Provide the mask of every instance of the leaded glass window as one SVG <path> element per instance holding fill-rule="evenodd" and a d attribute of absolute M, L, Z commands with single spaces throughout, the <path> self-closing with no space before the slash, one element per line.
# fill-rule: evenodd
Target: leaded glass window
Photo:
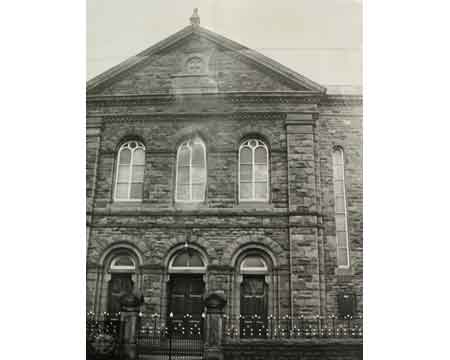
<path fill-rule="evenodd" d="M 239 201 L 269 201 L 269 166 L 268 149 L 264 142 L 255 139 L 251 139 L 242 143 L 239 150 Z"/>
<path fill-rule="evenodd" d="M 176 201 L 183 202 L 188 202 L 203 201 L 205 197 L 206 181 L 206 155 L 205 146 L 202 140 L 198 138 L 184 142 L 178 147 L 177 159 L 176 194 Z"/>
<path fill-rule="evenodd" d="M 140 141 L 130 141 L 123 144 L 120 148 L 118 154 L 115 193 L 115 200 L 123 201 L 130 200 L 142 200 L 143 194 L 144 171 L 145 165 L 145 147 Z"/>

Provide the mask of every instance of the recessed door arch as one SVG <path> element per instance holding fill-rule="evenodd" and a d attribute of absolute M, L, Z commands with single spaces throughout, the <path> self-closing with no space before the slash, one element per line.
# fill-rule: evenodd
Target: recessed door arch
<path fill-rule="evenodd" d="M 100 258 L 100 262 L 96 288 L 96 299 L 94 311 L 98 313 L 102 313 L 106 312 L 112 314 L 117 314 L 120 310 L 120 299 L 123 295 L 140 289 L 142 280 L 141 271 L 142 259 L 139 253 L 135 250 L 133 246 L 125 243 L 117 243 L 106 250 Z"/>
<path fill-rule="evenodd" d="M 169 276 L 167 298 L 167 316 L 171 316 L 175 326 L 186 322 L 187 320 L 195 325 L 199 326 L 202 321 L 202 315 L 204 310 L 203 297 L 206 285 L 204 279 L 207 264 L 205 257 L 201 252 L 189 245 L 175 251 L 169 260 L 168 267 Z"/>

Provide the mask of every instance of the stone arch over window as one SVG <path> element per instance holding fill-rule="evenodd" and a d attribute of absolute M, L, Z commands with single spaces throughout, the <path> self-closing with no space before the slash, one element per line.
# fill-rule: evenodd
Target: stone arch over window
<path fill-rule="evenodd" d="M 239 202 L 245 202 L 252 201 L 265 202 L 269 202 L 270 186 L 270 178 L 269 174 L 270 170 L 269 151 L 267 144 L 262 140 L 260 138 L 252 137 L 241 142 L 239 147 L 238 162 L 238 185 Z"/>
<path fill-rule="evenodd" d="M 223 253 L 222 259 L 222 263 L 231 265 L 234 269 L 236 265 L 236 260 L 240 254 L 248 249 L 257 248 L 269 255 L 274 266 L 287 265 L 287 254 L 283 249 L 278 242 L 269 237 L 260 235 L 248 234 L 250 235 L 244 235 L 235 239 L 227 245 Z"/>
<path fill-rule="evenodd" d="M 198 273 L 205 274 L 208 263 L 207 255 L 197 246 L 190 244 L 185 243 L 177 246 L 170 251 L 167 258 L 166 264 L 167 270 L 169 274 L 182 273 Z"/>
<path fill-rule="evenodd" d="M 145 161 L 145 146 L 140 140 L 130 140 L 123 143 L 120 147 L 117 154 L 117 160 L 114 193 L 114 201 L 141 201 L 143 198 L 143 190 Z"/>
<path fill-rule="evenodd" d="M 175 202 L 201 202 L 205 200 L 207 174 L 206 155 L 206 147 L 204 141 L 199 137 L 197 136 L 183 142 L 178 146 L 176 164 L 176 171 Z"/>
<path fill-rule="evenodd" d="M 187 248 L 176 253 L 172 258 L 169 264 L 169 273 L 195 273 L 199 272 L 202 273 L 206 272 L 206 266 L 205 262 L 203 258 L 199 252 L 191 248 Z"/>
<path fill-rule="evenodd" d="M 237 150 L 242 142 L 252 138 L 255 138 L 263 141 L 269 149 L 269 153 L 272 151 L 279 151 L 283 150 L 282 144 L 283 142 L 283 134 L 279 134 L 273 133 L 269 131 L 263 126 L 257 123 L 255 124 L 243 125 L 242 128 L 236 129 L 235 146 Z"/>

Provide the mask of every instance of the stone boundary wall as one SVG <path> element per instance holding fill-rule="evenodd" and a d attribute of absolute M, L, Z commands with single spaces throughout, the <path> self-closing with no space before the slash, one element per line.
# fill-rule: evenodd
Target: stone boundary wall
<path fill-rule="evenodd" d="M 224 360 L 239 360 L 243 359 L 248 360 L 314 360 L 318 359 L 323 360 L 363 360 L 363 344 L 362 339 L 347 339 L 345 340 L 304 340 L 300 342 L 291 340 L 277 341 L 251 341 L 245 342 L 227 343 L 223 345 Z"/>

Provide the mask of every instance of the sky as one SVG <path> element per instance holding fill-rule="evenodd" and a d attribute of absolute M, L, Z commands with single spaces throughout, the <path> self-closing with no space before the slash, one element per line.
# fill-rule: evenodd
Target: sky
<path fill-rule="evenodd" d="M 198 8 L 202 26 L 250 48 L 256 50 L 324 86 L 362 86 L 362 2 L 355 0 L 163 0 L 87 0 L 87 76 L 88 80 L 169 36 L 189 24 L 189 20 L 194 8 Z"/>

